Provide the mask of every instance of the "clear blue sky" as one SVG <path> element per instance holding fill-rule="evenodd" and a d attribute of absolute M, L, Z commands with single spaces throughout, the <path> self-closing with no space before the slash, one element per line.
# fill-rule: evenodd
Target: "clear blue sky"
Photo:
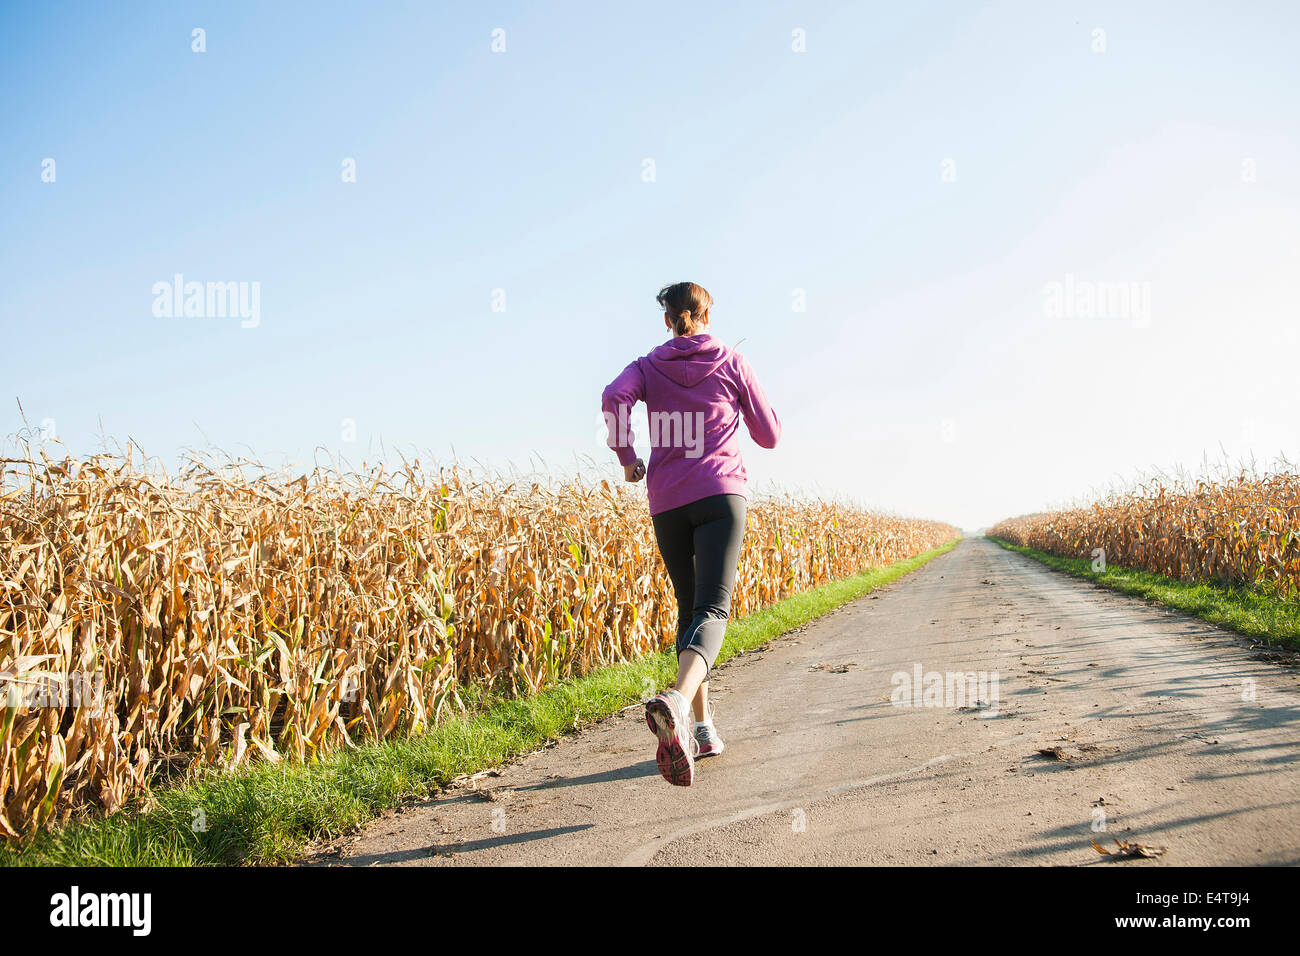
<path fill-rule="evenodd" d="M 358 464 L 388 450 L 509 467 L 573 471 L 588 454 L 613 473 L 596 424 L 600 390 L 627 362 L 665 338 L 652 296 L 662 283 L 690 278 L 714 293 L 714 332 L 747 353 L 786 426 L 776 452 L 745 446 L 754 480 L 976 526 L 1078 495 L 1152 465 L 1196 467 L 1202 456 L 1297 456 L 1296 334 L 1300 303 L 1300 18 L 1295 3 L 533 3 L 6 3 L 0 16 L 0 265 L 0 320 L 5 348 L 0 435 L 47 418 L 71 453 L 94 452 L 102 434 L 172 462 L 183 446 L 207 444 L 297 465 L 322 446 Z M 260 322 L 154 316 L 152 286 L 180 272 L 187 280 L 260 282 Z M 1044 286 L 1066 280 L 1147 284 L 1148 320 L 1045 316 Z M 191 51 L 193 28 L 206 31 L 206 53 Z M 491 52 L 493 29 L 505 30 L 505 53 Z M 356 182 L 341 181 L 344 159 L 356 160 Z M 792 51 L 793 30 L 806 30 L 806 52 Z M 506 312 L 492 311 L 493 289 L 505 290 Z M 792 310 L 794 289 L 806 290 L 807 311 Z M 44 159 L 55 159 L 56 181 L 42 182 Z"/>

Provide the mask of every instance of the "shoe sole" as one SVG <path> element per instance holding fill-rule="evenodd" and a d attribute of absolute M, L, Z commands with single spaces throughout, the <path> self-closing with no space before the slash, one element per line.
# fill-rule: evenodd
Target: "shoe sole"
<path fill-rule="evenodd" d="M 677 733 L 677 719 L 670 704 L 661 700 L 654 700 L 646 705 L 646 723 L 659 740 L 655 761 L 661 774 L 670 784 L 677 786 L 691 786 L 693 782 L 694 764 L 693 757 L 682 745 Z"/>
<path fill-rule="evenodd" d="M 702 745 L 696 755 L 696 759 L 701 759 L 706 757 L 717 756 L 722 754 L 725 748 L 723 744 L 719 743 L 716 747 L 711 747 L 707 749 Z"/>

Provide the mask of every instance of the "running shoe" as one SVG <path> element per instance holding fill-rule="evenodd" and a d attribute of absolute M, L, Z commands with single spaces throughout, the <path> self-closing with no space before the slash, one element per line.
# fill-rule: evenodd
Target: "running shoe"
<path fill-rule="evenodd" d="M 720 755 L 724 749 L 724 743 L 712 722 L 712 707 L 710 704 L 710 722 L 696 727 L 694 731 L 694 739 L 698 745 L 697 758 Z"/>
<path fill-rule="evenodd" d="M 689 705 L 679 692 L 671 689 L 654 697 L 646 704 L 646 722 L 659 741 L 656 757 L 656 762 L 662 776 L 671 784 L 678 786 L 689 786 L 693 783 L 695 753 L 699 746 L 691 732 L 693 721 Z"/>

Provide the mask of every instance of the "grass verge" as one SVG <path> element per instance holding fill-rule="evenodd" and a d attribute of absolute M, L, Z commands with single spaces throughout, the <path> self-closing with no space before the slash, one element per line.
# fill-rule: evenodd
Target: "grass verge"
<path fill-rule="evenodd" d="M 257 763 L 230 773 L 210 772 L 186 785 L 158 791 L 147 810 L 89 817 L 35 835 L 25 847 L 0 847 L 0 865 L 133 866 L 177 866 L 291 863 L 311 841 L 341 835 L 410 798 L 425 796 L 462 774 L 476 772 L 533 749 L 587 722 L 609 715 L 641 697 L 647 686 L 661 687 L 672 679 L 676 668 L 670 651 L 640 660 L 610 666 L 558 684 L 530 697 L 490 701 L 473 715 L 447 721 L 426 734 L 386 741 L 328 755 L 310 763 Z M 856 575 L 794 596 L 729 624 L 719 664 L 914 570 L 956 546 L 956 540 L 903 562 Z"/>
<path fill-rule="evenodd" d="M 1254 590 L 1207 582 L 1182 582 L 1146 571 L 1110 565 L 1103 571 L 1092 571 L 1090 558 L 1067 558 L 1012 543 L 999 538 L 990 538 L 1006 549 L 1022 554 L 1055 569 L 1117 591 L 1150 599 L 1253 638 L 1261 639 L 1293 649 L 1300 649 L 1300 602 L 1285 600 Z"/>

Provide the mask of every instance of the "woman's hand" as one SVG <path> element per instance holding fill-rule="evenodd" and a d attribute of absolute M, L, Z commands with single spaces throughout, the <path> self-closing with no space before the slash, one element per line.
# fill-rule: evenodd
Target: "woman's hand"
<path fill-rule="evenodd" d="M 633 464 L 624 466 L 625 480 L 632 483 L 640 481 L 646 475 L 646 468 L 645 463 L 642 459 L 638 458 Z"/>

